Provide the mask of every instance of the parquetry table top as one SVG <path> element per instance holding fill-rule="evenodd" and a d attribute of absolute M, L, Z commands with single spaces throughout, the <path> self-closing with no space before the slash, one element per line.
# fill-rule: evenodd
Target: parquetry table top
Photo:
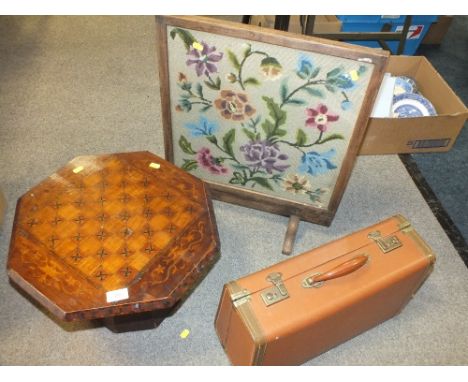
<path fill-rule="evenodd" d="M 170 308 L 183 299 L 200 280 L 216 260 L 219 253 L 219 240 L 210 200 L 203 182 L 149 152 L 137 152 L 108 155 L 77 157 L 22 196 L 18 201 L 7 268 L 10 278 L 30 295 L 61 319 L 69 320 L 101 318 Z"/>

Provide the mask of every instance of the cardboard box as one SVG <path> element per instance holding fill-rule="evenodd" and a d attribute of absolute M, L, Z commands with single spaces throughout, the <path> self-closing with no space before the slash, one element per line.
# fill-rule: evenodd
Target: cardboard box
<path fill-rule="evenodd" d="M 439 16 L 438 21 L 432 24 L 429 30 L 423 40 L 421 44 L 441 44 L 453 20 L 453 16 Z"/>
<path fill-rule="evenodd" d="M 370 118 L 365 137 L 360 150 L 359 155 L 368 155 L 429 152 L 445 152 L 451 149 L 468 116 L 468 110 L 464 104 L 424 56 L 390 56 L 386 71 L 394 75 L 405 75 L 415 79 L 421 93 L 432 102 L 439 115 L 431 117 L 403 118 Z"/>
<path fill-rule="evenodd" d="M 314 33 L 335 33 L 341 31 L 341 21 L 337 19 L 337 17 L 333 15 L 316 15 L 314 23 Z M 275 16 L 269 15 L 257 15 L 251 17 L 250 24 L 270 28 L 274 28 L 275 20 Z M 288 32 L 299 34 L 302 34 L 302 28 L 299 15 L 291 15 L 290 18 Z"/>
<path fill-rule="evenodd" d="M 314 28 L 314 33 L 337 33 L 341 31 L 342 24 L 340 20 L 334 15 L 319 15 L 315 17 Z"/>

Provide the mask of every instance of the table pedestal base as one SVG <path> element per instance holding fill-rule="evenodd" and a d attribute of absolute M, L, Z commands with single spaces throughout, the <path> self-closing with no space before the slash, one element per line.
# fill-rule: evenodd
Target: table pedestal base
<path fill-rule="evenodd" d="M 145 330 L 157 328 L 165 318 L 173 314 L 174 308 L 162 310 L 126 315 L 111 317 L 103 319 L 104 326 L 105 326 L 114 333 L 121 333 L 131 331 Z"/>

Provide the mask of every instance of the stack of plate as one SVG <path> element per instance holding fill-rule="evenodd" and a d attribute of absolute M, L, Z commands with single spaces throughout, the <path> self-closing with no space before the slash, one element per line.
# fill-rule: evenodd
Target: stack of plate
<path fill-rule="evenodd" d="M 430 101 L 419 93 L 417 88 L 417 84 L 411 77 L 400 76 L 396 78 L 392 108 L 392 114 L 394 118 L 407 118 L 414 117 L 433 116 L 437 114 L 434 107 Z"/>

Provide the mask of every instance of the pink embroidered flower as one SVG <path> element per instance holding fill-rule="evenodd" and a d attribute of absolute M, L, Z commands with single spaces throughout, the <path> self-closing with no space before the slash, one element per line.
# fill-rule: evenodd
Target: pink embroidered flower
<path fill-rule="evenodd" d="M 328 123 L 337 121 L 339 119 L 339 115 L 335 115 L 328 112 L 328 108 L 325 104 L 320 104 L 315 108 L 306 108 L 307 119 L 305 123 L 307 127 L 316 127 L 319 131 L 323 132 L 327 131 L 328 127 Z"/>
<path fill-rule="evenodd" d="M 197 153 L 197 160 L 200 166 L 204 168 L 214 175 L 218 175 L 225 174 L 229 171 L 227 168 L 221 165 L 222 162 L 218 159 L 213 157 L 210 152 L 209 148 L 203 148 L 200 149 Z"/>

